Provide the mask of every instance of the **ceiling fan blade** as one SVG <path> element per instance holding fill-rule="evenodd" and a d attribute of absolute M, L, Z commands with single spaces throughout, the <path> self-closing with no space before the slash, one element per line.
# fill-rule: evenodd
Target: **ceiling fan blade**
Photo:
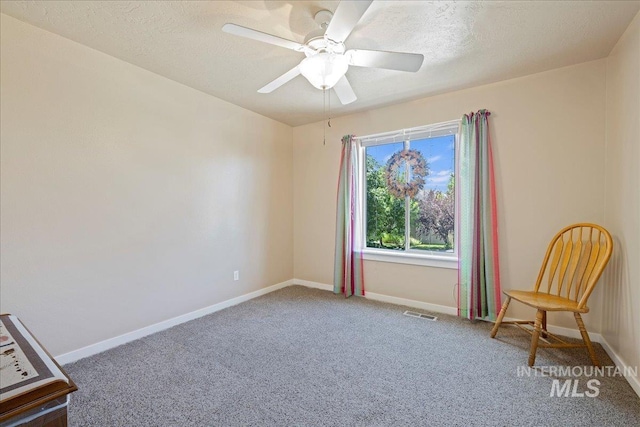
<path fill-rule="evenodd" d="M 340 101 L 344 105 L 349 104 L 357 100 L 357 98 L 349 82 L 344 75 L 333 87 Z"/>
<path fill-rule="evenodd" d="M 356 1 L 344 1 L 340 2 L 336 9 L 325 33 L 325 37 L 337 43 L 344 42 L 348 37 L 354 28 L 371 4 L 373 0 L 360 0 Z"/>
<path fill-rule="evenodd" d="M 295 67 L 258 90 L 259 93 L 270 93 L 299 75 L 300 75 L 299 67 L 297 66 Z"/>
<path fill-rule="evenodd" d="M 381 51 L 352 49 L 346 52 L 350 59 L 350 65 L 365 67 L 379 68 L 402 71 L 413 72 L 417 72 L 421 67 L 424 59 L 424 55 L 420 54 Z"/>
<path fill-rule="evenodd" d="M 276 36 L 245 27 L 234 24 L 228 23 L 221 28 L 224 32 L 235 35 L 282 47 L 300 52 L 304 52 L 307 47 L 299 43 Z"/>

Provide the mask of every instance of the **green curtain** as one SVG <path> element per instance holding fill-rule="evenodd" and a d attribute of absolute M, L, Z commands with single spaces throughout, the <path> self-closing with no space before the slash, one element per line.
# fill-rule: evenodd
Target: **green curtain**
<path fill-rule="evenodd" d="M 459 178 L 456 183 L 456 191 L 458 195 L 460 212 L 459 221 L 459 270 L 458 316 L 471 319 L 488 317 L 493 321 L 499 309 L 501 296 L 500 283 L 496 197 L 494 170 L 489 132 L 489 112 L 484 109 L 462 117 L 459 151 Z"/>
<path fill-rule="evenodd" d="M 358 140 L 352 135 L 343 136 L 338 188 L 336 222 L 336 241 L 334 271 L 334 294 L 342 293 L 347 297 L 354 295 L 364 295 L 363 266 L 361 248 L 361 235 L 359 231 L 360 217 L 360 211 L 359 207 L 361 186 L 358 176 L 360 172 L 359 151 L 360 145 Z"/>

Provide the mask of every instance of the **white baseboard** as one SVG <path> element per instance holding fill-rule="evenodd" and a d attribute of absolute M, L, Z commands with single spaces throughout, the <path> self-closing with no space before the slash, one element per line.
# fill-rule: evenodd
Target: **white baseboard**
<path fill-rule="evenodd" d="M 391 296 L 376 293 L 366 292 L 365 294 L 365 298 L 377 301 L 385 302 L 397 305 L 401 305 L 424 310 L 432 312 L 453 315 L 457 315 L 457 308 L 423 302 L 421 301 L 414 300 Z"/>
<path fill-rule="evenodd" d="M 325 284 L 322 283 L 305 280 L 299 279 L 295 279 L 295 277 L 292 281 L 293 284 L 301 285 L 306 287 L 318 289 L 325 290 L 333 292 L 333 285 Z"/>
<path fill-rule="evenodd" d="M 433 312 L 453 315 L 457 315 L 457 310 L 455 307 L 451 307 L 428 303 L 420 301 L 385 295 L 376 293 L 365 292 L 365 298 L 373 300 L 422 309 Z M 333 291 L 333 285 L 299 279 L 293 279 L 293 284 L 298 284 L 307 287 L 330 291 Z"/>
<path fill-rule="evenodd" d="M 62 365 L 70 363 L 96 354 L 169 328 L 204 316 L 283 288 L 291 285 L 294 281 L 288 280 L 283 282 L 264 288 L 206 307 L 129 332 L 70 352 L 55 356 L 56 361 Z"/>
<path fill-rule="evenodd" d="M 547 329 L 550 333 L 578 339 L 582 339 L 581 333 L 578 329 L 574 329 L 552 325 L 547 325 Z M 601 334 L 592 332 L 588 332 L 590 340 L 597 343 L 602 343 L 603 338 L 602 338 Z"/>
<path fill-rule="evenodd" d="M 617 367 L 623 372 L 628 372 L 629 368 L 634 368 L 638 369 L 638 366 L 634 367 L 626 363 L 613 349 L 603 336 L 600 342 L 606 352 L 610 357 Z M 632 388 L 640 398 L 640 378 L 637 376 L 625 376 L 625 377 Z"/>

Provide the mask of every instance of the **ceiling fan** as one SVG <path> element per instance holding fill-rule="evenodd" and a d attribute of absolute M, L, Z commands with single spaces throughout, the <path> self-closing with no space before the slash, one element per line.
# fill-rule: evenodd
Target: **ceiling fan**
<path fill-rule="evenodd" d="M 374 0 L 359 0 L 357 1 L 342 1 L 333 13 L 324 9 L 315 14 L 314 18 L 321 28 L 310 33 L 302 44 L 235 24 L 227 23 L 221 28 L 225 32 L 286 48 L 306 54 L 306 58 L 302 60 L 300 64 L 258 90 L 261 93 L 270 93 L 301 74 L 315 87 L 322 90 L 333 88 L 342 104 L 354 102 L 357 98 L 345 75 L 349 66 L 369 67 L 411 72 L 418 72 L 425 57 L 421 54 L 354 49 L 346 50 L 344 42 Z"/>

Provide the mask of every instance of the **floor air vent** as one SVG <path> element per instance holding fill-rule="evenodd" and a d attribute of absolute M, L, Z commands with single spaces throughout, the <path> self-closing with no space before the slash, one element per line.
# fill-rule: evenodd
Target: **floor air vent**
<path fill-rule="evenodd" d="M 436 321 L 438 317 L 430 315 L 416 312 L 409 311 L 405 311 L 403 314 L 407 316 L 425 319 L 427 320 Z"/>

